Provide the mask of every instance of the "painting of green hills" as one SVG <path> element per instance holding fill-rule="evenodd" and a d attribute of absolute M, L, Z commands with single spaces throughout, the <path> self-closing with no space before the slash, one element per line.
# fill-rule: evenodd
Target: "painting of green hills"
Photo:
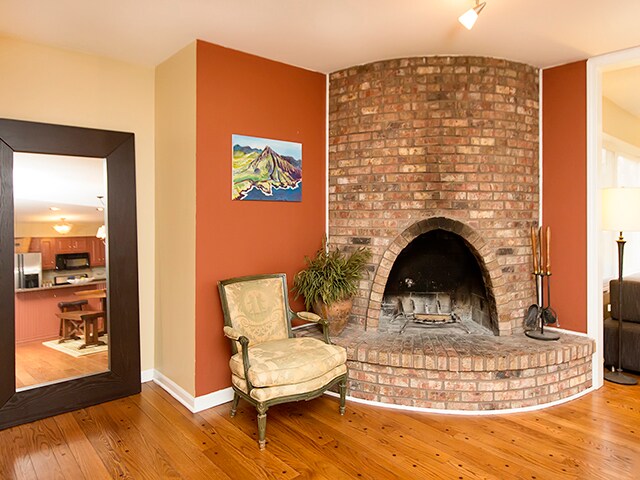
<path fill-rule="evenodd" d="M 258 200 L 299 202 L 302 198 L 302 144 L 293 142 L 233 134 L 232 139 L 232 200 Z"/>

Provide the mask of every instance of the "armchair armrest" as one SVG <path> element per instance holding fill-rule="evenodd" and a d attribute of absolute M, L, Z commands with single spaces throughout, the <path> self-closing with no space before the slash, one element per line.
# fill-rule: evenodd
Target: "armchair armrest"
<path fill-rule="evenodd" d="M 228 326 L 224 326 L 223 331 L 225 336 L 230 339 L 232 340 L 239 341 L 239 340 L 241 336 L 239 332 L 232 327 Z"/>
<path fill-rule="evenodd" d="M 224 335 L 228 338 L 239 343 L 240 343 L 241 349 L 243 367 L 245 376 L 245 380 L 247 385 L 247 393 L 249 394 L 253 388 L 253 386 L 250 382 L 248 372 L 249 372 L 250 364 L 248 351 L 249 339 L 245 336 L 240 335 L 238 331 L 229 326 L 225 326 L 223 329 Z"/>
<path fill-rule="evenodd" d="M 331 344 L 331 341 L 329 337 L 328 322 L 327 320 L 316 314 L 311 312 L 295 312 L 296 317 L 300 319 L 310 323 L 303 324 L 292 328 L 293 331 L 300 330 L 306 328 L 310 326 L 320 325 L 322 328 L 325 343 Z"/>

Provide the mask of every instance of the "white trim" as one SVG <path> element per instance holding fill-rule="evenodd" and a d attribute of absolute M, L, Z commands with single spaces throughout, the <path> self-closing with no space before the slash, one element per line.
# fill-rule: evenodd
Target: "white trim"
<path fill-rule="evenodd" d="M 347 400 L 357 403 L 397 410 L 420 412 L 433 414 L 452 415 L 475 416 L 500 415 L 507 414 L 522 413 L 535 411 L 562 404 L 579 398 L 595 390 L 593 386 L 583 391 L 571 396 L 551 402 L 539 405 L 499 410 L 473 410 L 437 409 L 400 405 L 367 400 L 356 398 L 351 396 L 347 396 Z M 337 397 L 340 395 L 333 392 L 325 392 L 326 395 Z"/>
<path fill-rule="evenodd" d="M 232 401 L 234 394 L 232 387 L 227 387 L 227 388 L 220 390 L 201 396 L 194 398 L 194 413 L 202 411 Z"/>
<path fill-rule="evenodd" d="M 330 81 L 330 74 L 326 74 L 325 111 L 325 234 L 328 241 L 329 235 L 329 147 L 330 149 L 329 140 L 329 129 L 330 125 L 329 121 Z"/>
<path fill-rule="evenodd" d="M 141 383 L 145 383 L 153 380 L 154 374 L 154 369 L 148 369 L 141 372 Z"/>
<path fill-rule="evenodd" d="M 587 297 L 587 334 L 597 342 L 593 357 L 592 375 L 594 388 L 600 388 L 603 384 L 603 339 L 602 272 L 600 253 L 601 210 L 600 187 L 598 175 L 599 159 L 601 154 L 602 140 L 602 74 L 607 71 L 629 67 L 640 64 L 640 46 L 625 50 L 591 58 L 587 62 L 587 96 L 586 100 L 587 114 Z"/>
<path fill-rule="evenodd" d="M 539 225 L 543 225 L 543 69 L 539 69 L 539 74 L 539 160 Z"/>
<path fill-rule="evenodd" d="M 228 402 L 233 399 L 233 389 L 230 387 L 198 397 L 193 396 L 177 384 L 172 380 L 156 370 L 153 370 L 153 382 L 157 384 L 189 410 L 193 413 L 196 413 Z"/>
<path fill-rule="evenodd" d="M 569 330 L 557 327 L 545 326 L 544 328 L 545 330 L 549 330 L 570 335 L 580 336 L 590 338 L 594 339 L 590 336 L 590 335 L 586 333 Z"/>
<path fill-rule="evenodd" d="M 624 154 L 637 157 L 640 157 L 640 147 L 629 143 L 614 136 L 606 133 L 602 133 L 603 147 L 614 152 L 618 154 Z"/>

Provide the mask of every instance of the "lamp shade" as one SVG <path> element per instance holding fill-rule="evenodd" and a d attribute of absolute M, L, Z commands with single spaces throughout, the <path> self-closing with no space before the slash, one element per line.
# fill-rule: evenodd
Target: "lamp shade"
<path fill-rule="evenodd" d="M 617 188 L 609 188 L 603 189 L 602 203 L 603 225 L 603 230 L 624 231 L 640 231 L 640 188 L 626 187 L 621 187 Z"/>
<path fill-rule="evenodd" d="M 478 18 L 478 13 L 472 7 L 459 17 L 458 20 L 463 26 L 469 30 L 473 27 L 476 22 Z"/>

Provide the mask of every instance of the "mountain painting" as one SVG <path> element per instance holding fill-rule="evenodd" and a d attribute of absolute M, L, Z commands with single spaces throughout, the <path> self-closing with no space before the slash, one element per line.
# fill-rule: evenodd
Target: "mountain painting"
<path fill-rule="evenodd" d="M 233 152 L 232 161 L 232 200 L 258 200 L 300 202 L 302 198 L 302 144 L 291 142 L 238 135 L 233 134 L 232 139 Z"/>

